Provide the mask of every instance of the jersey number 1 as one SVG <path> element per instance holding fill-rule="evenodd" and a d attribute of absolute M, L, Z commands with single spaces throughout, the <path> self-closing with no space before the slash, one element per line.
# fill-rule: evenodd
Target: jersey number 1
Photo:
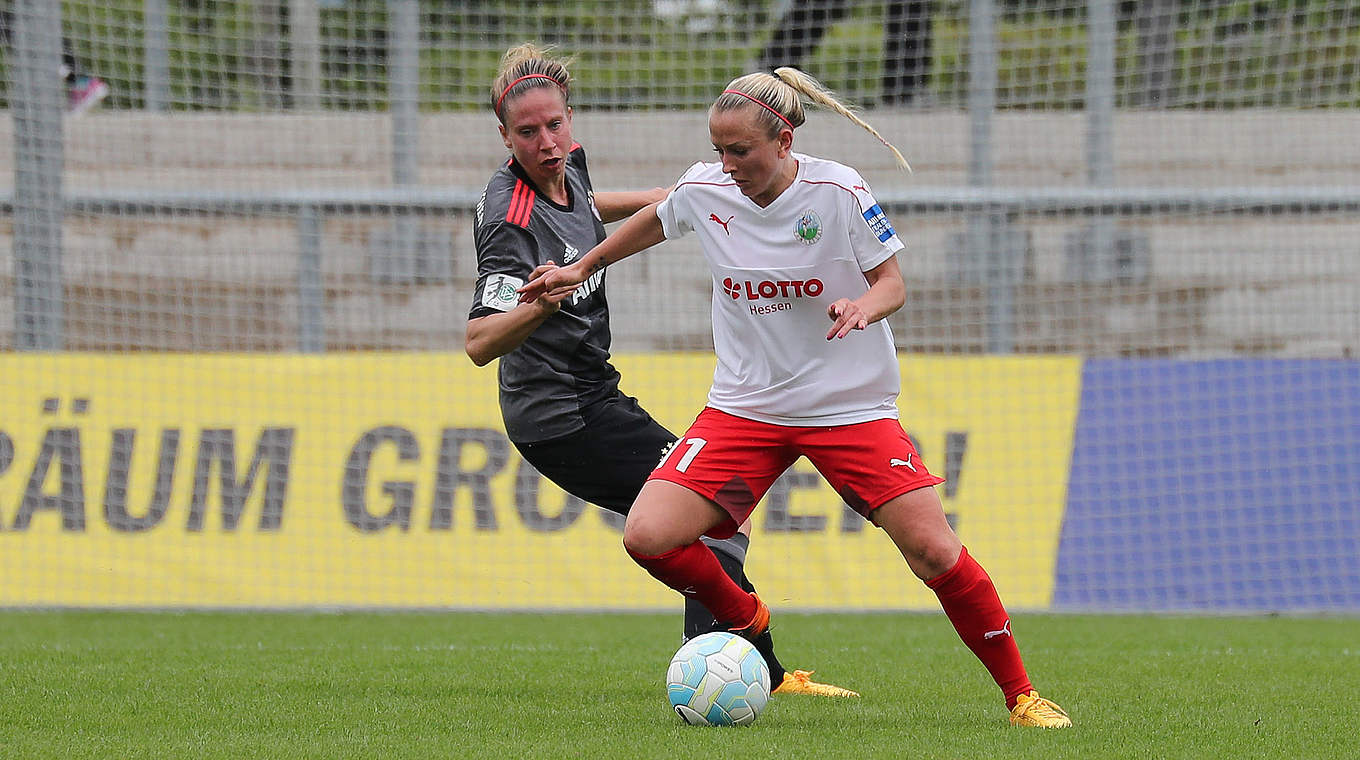
<path fill-rule="evenodd" d="M 684 439 L 683 444 L 689 447 L 688 448 L 675 466 L 676 471 L 682 473 L 686 472 L 689 466 L 707 442 L 706 439 L 698 438 Z M 680 448 L 678 444 L 672 451 L 670 455 L 674 456 L 674 450 Z"/>

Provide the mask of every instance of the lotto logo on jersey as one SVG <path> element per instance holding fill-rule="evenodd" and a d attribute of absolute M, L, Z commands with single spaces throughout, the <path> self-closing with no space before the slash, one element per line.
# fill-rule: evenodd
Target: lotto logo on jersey
<path fill-rule="evenodd" d="M 764 280 L 759 282 L 749 281 L 738 281 L 728 277 L 723 280 L 722 285 L 724 292 L 734 300 L 744 299 L 753 301 L 763 299 L 812 297 L 820 296 L 824 289 L 823 281 L 815 278 L 807 280 L 783 281 Z"/>
<path fill-rule="evenodd" d="M 894 229 L 879 205 L 875 204 L 863 212 L 863 217 L 876 235 L 880 242 L 885 242 L 896 234 Z"/>

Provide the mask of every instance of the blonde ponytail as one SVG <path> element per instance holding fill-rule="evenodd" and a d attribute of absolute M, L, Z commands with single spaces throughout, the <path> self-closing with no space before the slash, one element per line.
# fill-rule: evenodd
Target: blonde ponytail
<path fill-rule="evenodd" d="M 899 149 L 885 139 L 875 128 L 865 121 L 848 106 L 840 101 L 832 92 L 811 76 L 797 69 L 790 67 L 781 67 L 774 70 L 774 76 L 813 102 L 831 110 L 849 119 L 877 139 L 892 152 L 899 166 L 910 172 L 911 167 Z"/>

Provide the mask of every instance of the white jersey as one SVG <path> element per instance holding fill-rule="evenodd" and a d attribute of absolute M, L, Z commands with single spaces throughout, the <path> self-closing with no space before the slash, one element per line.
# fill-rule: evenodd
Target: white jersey
<path fill-rule="evenodd" d="M 857 298 L 869 289 L 863 273 L 878 266 L 904 247 L 858 171 L 839 163 L 794 153 L 799 166 L 793 184 L 764 209 L 745 196 L 717 163 L 697 163 L 685 172 L 657 212 L 668 240 L 697 230 L 713 277 L 713 331 L 717 363 L 708 401 L 714 408 L 748 419 L 781 425 L 832 426 L 896 417 L 900 379 L 892 333 L 883 319 L 830 342 L 825 337 L 832 324 L 827 307 L 840 298 Z"/>

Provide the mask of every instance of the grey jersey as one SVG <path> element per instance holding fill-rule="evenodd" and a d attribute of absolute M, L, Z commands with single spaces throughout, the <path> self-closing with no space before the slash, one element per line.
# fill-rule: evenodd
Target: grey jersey
<path fill-rule="evenodd" d="M 508 437 L 518 443 L 533 443 L 563 437 L 583 428 L 583 412 L 618 391 L 619 374 L 609 362 L 610 332 L 603 270 L 592 276 L 520 345 L 500 358 L 498 371 L 500 405 Z M 605 239 L 605 231 L 594 205 L 584 150 L 577 143 L 569 152 L 565 171 L 569 201 L 562 207 L 540 193 L 513 159 L 495 173 L 487 185 L 475 211 L 474 236 L 478 262 L 478 280 L 469 319 L 511 310 L 518 304 L 515 291 L 538 265 L 551 261 L 565 266 Z"/>

